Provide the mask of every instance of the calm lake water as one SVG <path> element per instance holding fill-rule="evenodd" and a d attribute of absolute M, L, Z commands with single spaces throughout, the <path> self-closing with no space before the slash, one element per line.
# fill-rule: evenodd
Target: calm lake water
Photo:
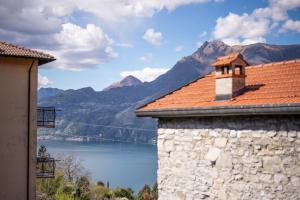
<path fill-rule="evenodd" d="M 38 141 L 38 148 L 42 143 L 46 146 L 48 151 L 53 155 L 60 153 L 67 154 L 73 154 L 83 161 L 84 167 L 88 170 L 93 181 L 103 181 L 105 184 L 108 180 L 111 187 L 130 187 L 136 192 L 142 188 L 146 184 L 152 185 L 155 183 L 157 175 L 156 173 L 157 169 L 157 149 L 154 145 L 126 143 L 108 142 L 74 142 L 52 141 Z"/>

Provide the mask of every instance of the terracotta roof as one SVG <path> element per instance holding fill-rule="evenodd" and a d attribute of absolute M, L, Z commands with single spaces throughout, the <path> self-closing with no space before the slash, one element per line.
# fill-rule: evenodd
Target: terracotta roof
<path fill-rule="evenodd" d="M 212 66 L 220 66 L 232 64 L 230 63 L 232 62 L 239 58 L 245 61 L 243 58 L 243 56 L 239 53 L 232 53 L 234 54 L 230 54 L 226 56 L 220 57 L 218 57 L 214 63 L 213 62 Z"/>
<path fill-rule="evenodd" d="M 289 60 L 291 61 L 277 62 L 266 64 L 246 67 L 246 75 L 247 73 L 245 92 L 231 100 L 219 102 L 220 101 L 215 101 L 215 77 L 214 72 L 187 85 L 140 108 L 137 112 L 166 110 L 169 109 L 174 110 L 178 109 L 203 108 L 219 108 L 239 106 L 247 106 L 251 105 L 255 106 L 260 105 L 273 105 L 271 106 L 282 104 L 300 104 L 300 60 Z"/>
<path fill-rule="evenodd" d="M 0 56 L 10 56 L 17 57 L 30 58 L 34 58 L 39 60 L 39 64 L 44 64 L 55 60 L 55 58 L 51 55 L 41 52 L 37 51 L 27 48 L 11 44 L 7 43 L 3 41 L 0 41 Z"/>

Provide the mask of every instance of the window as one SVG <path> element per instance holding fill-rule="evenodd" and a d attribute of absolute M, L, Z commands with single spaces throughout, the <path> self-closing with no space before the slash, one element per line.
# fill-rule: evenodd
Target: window
<path fill-rule="evenodd" d="M 235 68 L 234 72 L 235 70 L 235 75 L 243 75 L 243 66 L 239 65 L 236 65 Z"/>
<path fill-rule="evenodd" d="M 229 66 L 223 66 L 222 69 L 222 75 L 227 74 L 229 74 Z"/>

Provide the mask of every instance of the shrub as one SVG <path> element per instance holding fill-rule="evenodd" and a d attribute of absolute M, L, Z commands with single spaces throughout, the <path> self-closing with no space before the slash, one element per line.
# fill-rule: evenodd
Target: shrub
<path fill-rule="evenodd" d="M 129 200 L 134 200 L 134 195 L 132 189 L 128 188 L 129 189 L 120 188 L 118 188 L 113 191 L 115 192 L 113 192 L 115 197 L 125 197 Z"/>

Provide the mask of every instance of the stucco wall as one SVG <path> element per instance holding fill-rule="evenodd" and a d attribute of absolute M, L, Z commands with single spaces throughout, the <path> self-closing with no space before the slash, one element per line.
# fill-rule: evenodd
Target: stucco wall
<path fill-rule="evenodd" d="M 21 59 L 5 57 L 0 57 L 0 141 L 0 200 L 18 200 L 27 199 L 27 140 L 28 134 L 27 115 L 28 111 L 27 107 L 28 99 L 28 71 L 33 60 L 27 59 Z M 36 138 L 36 101 L 37 79 L 37 61 L 33 67 L 31 75 L 31 102 L 30 145 L 30 162 L 30 199 L 35 199 L 35 172 Z"/>
<path fill-rule="evenodd" d="M 254 116 L 252 117 L 221 117 L 160 119 L 158 133 L 158 178 L 159 200 L 185 200 L 208 199 L 300 199 L 300 116 L 275 116 L 271 117 L 263 116 Z"/>

